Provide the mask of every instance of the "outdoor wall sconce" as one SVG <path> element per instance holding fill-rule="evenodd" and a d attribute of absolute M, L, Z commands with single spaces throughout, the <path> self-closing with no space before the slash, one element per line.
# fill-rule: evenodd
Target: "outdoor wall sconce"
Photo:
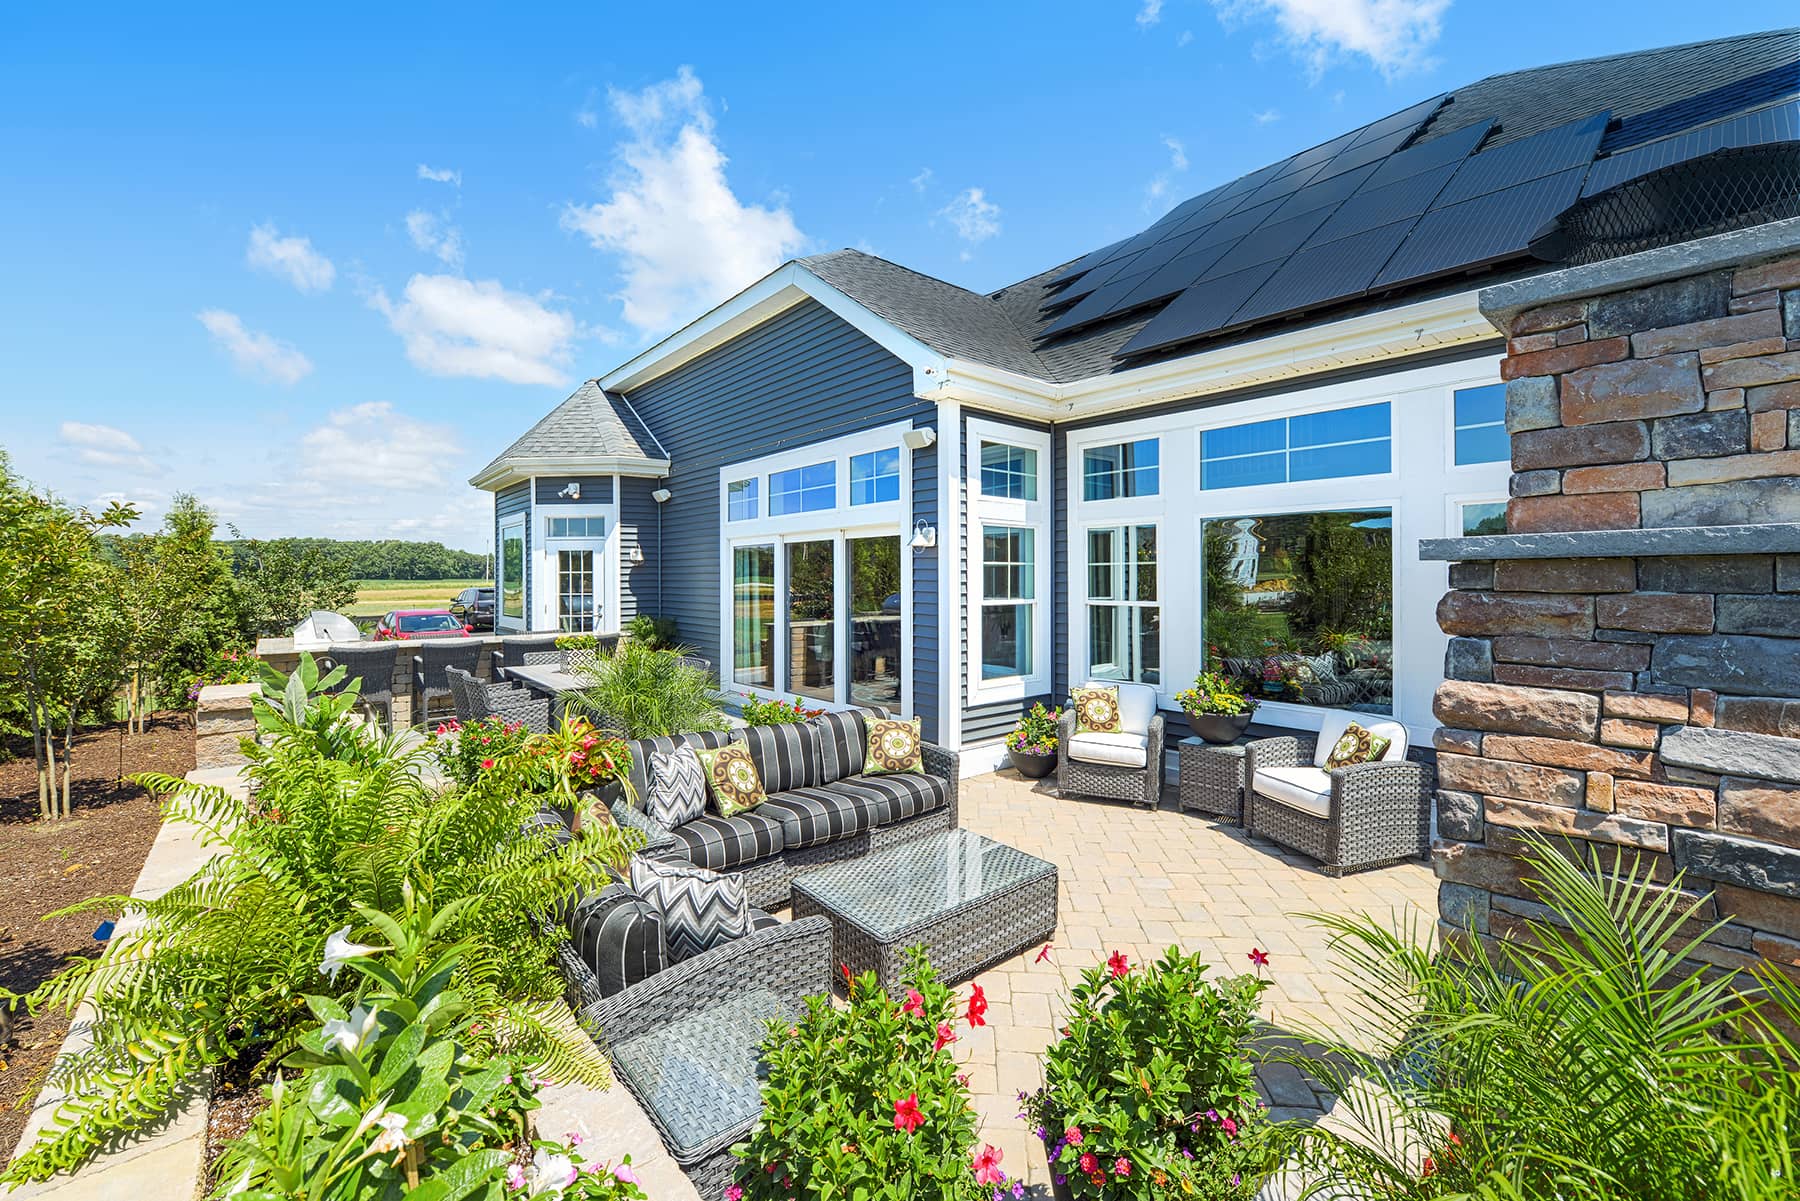
<path fill-rule="evenodd" d="M 903 444 L 910 450 L 916 451 L 925 449 L 933 445 L 936 440 L 936 433 L 934 429 L 927 427 L 908 429 L 902 435 Z"/>
<path fill-rule="evenodd" d="M 666 488 L 657 488 L 651 494 L 651 498 L 660 505 L 671 499 L 672 493 Z"/>
<path fill-rule="evenodd" d="M 909 545 L 916 552 L 921 552 L 927 549 L 935 548 L 937 544 L 937 531 L 934 525 L 923 519 L 919 519 L 915 524 Z"/>
<path fill-rule="evenodd" d="M 560 498 L 572 500 L 578 500 L 580 497 L 580 484 L 577 482 L 570 482 L 557 494 Z"/>
<path fill-rule="evenodd" d="M 641 546 L 634 545 L 630 549 L 628 556 L 629 561 L 634 564 L 641 564 L 646 560 Z"/>

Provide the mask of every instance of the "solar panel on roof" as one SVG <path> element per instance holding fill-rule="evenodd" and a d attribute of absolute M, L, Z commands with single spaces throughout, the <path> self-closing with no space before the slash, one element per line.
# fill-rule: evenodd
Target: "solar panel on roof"
<path fill-rule="evenodd" d="M 1272 261 L 1191 287 L 1162 309 L 1118 354 L 1123 356 L 1189 340 L 1215 330 L 1278 269 L 1279 263 Z"/>
<path fill-rule="evenodd" d="M 1308 245 L 1321 244 L 1422 214 L 1456 170 L 1457 164 L 1449 163 L 1378 188 L 1364 187 L 1338 207 L 1309 240 Z"/>
<path fill-rule="evenodd" d="M 1585 165 L 1425 213 L 1374 281 L 1373 287 L 1381 288 L 1453 270 L 1476 267 L 1525 250 L 1541 225 L 1578 199 Z"/>
<path fill-rule="evenodd" d="M 1491 120 L 1475 124 L 1433 140 L 1397 152 L 1380 163 L 1365 185 L 1365 190 L 1384 187 L 1417 174 L 1460 163 L 1479 146 L 1493 126 Z"/>
<path fill-rule="evenodd" d="M 1311 183 L 1283 201 L 1270 217 L 1270 221 L 1280 221 L 1322 208 L 1335 207 L 1355 192 L 1374 170 L 1374 164 L 1366 164 L 1361 167 L 1335 176 L 1322 182 Z"/>
<path fill-rule="evenodd" d="M 1415 131 L 1429 118 L 1435 114 L 1445 99 L 1441 94 L 1369 124 L 1360 131 L 1352 145 L 1358 145 L 1387 135 L 1398 129 L 1404 129 L 1410 132 Z"/>
<path fill-rule="evenodd" d="M 1544 131 L 1467 158 L 1434 203 L 1436 207 L 1450 206 L 1504 188 L 1509 188 L 1592 161 L 1610 116 L 1603 112 Z"/>
<path fill-rule="evenodd" d="M 1244 202 L 1245 206 L 1257 206 L 1269 201 L 1278 201 L 1300 189 L 1322 169 L 1322 165 L 1313 165 L 1298 170 L 1285 172 L 1265 182 L 1247 197 Z"/>
<path fill-rule="evenodd" d="M 1044 336 L 1050 336 L 1103 317 L 1111 309 L 1112 305 L 1145 279 L 1149 274 L 1132 272 L 1118 276 L 1085 297 L 1045 327 Z"/>
<path fill-rule="evenodd" d="M 1596 161 L 1583 188 L 1583 196 L 1597 193 L 1657 169 L 1726 148 L 1746 147 L 1800 139 L 1800 99 L 1789 99 L 1672 137 L 1665 138 Z"/>
<path fill-rule="evenodd" d="M 1302 245 L 1323 222 L 1328 214 L 1324 211 L 1317 210 L 1285 221 L 1268 222 L 1251 232 L 1209 270 L 1202 280 L 1230 274 L 1261 262 L 1285 257 Z"/>
<path fill-rule="evenodd" d="M 1293 156 L 1289 161 L 1292 167 L 1299 168 L 1323 163 L 1350 145 L 1357 136 L 1363 131 L 1359 128 Z"/>
<path fill-rule="evenodd" d="M 1602 151 L 1610 153 L 1751 109 L 1800 91 L 1800 57 L 1793 60 L 1623 120 L 1603 140 Z"/>
<path fill-rule="evenodd" d="M 1344 172 L 1379 162 L 1398 150 L 1412 135 L 1412 129 L 1402 129 L 1345 150 L 1328 163 L 1315 177 L 1315 182 L 1322 182 Z"/>
<path fill-rule="evenodd" d="M 1087 272 L 1077 281 L 1047 301 L 1044 307 L 1051 308 L 1067 304 L 1087 295 L 1128 269 L 1135 256 L 1128 256 L 1109 261 Z"/>
<path fill-rule="evenodd" d="M 1151 274 L 1149 278 L 1120 299 L 1114 310 L 1121 312 L 1173 296 L 1183 291 L 1197 281 L 1225 254 L 1236 244 L 1232 240 L 1193 249 Z"/>
<path fill-rule="evenodd" d="M 1417 216 L 1327 243 L 1302 249 L 1284 262 L 1278 271 L 1229 318 L 1228 325 L 1237 325 L 1286 312 L 1300 310 L 1320 302 L 1349 299 L 1363 293 L 1415 223 Z"/>
<path fill-rule="evenodd" d="M 1072 280 L 1093 267 L 1098 265 L 1115 250 L 1125 244 L 1129 239 L 1123 239 L 1083 256 L 1072 264 L 1051 282 L 1052 287 Z"/>

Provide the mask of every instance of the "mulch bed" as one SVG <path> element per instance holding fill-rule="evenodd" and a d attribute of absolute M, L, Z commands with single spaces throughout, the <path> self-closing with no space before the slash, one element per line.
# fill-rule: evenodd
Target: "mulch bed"
<path fill-rule="evenodd" d="M 103 917 L 91 914 L 42 921 L 43 916 L 91 896 L 130 893 L 162 822 L 158 806 L 141 790 L 121 777 L 146 770 L 182 776 L 194 767 L 194 733 L 191 714 L 173 712 L 155 715 L 141 735 L 124 737 L 122 725 L 101 727 L 78 736 L 73 758 L 72 818 L 45 822 L 38 818 L 36 772 L 28 743 L 8 748 L 20 757 L 0 765 L 0 987 L 23 994 L 50 976 L 71 956 L 92 956 L 102 948 L 92 935 Z M 11 1043 L 0 1041 L 0 1163 L 8 1159 L 29 1115 L 29 1107 L 68 1030 L 66 1015 L 47 1013 L 35 1019 L 17 1013 Z"/>

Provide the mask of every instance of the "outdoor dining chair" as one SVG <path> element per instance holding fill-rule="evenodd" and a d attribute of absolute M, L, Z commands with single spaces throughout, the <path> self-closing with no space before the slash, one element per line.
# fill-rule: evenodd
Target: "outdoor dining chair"
<path fill-rule="evenodd" d="M 378 712 L 381 725 L 391 733 L 394 725 L 394 695 L 393 680 L 396 654 L 393 645 L 386 643 L 340 644 L 332 646 L 322 659 L 328 668 L 343 667 L 347 675 L 342 686 L 347 687 L 354 681 L 361 681 L 358 693 L 360 707 L 373 716 Z"/>
<path fill-rule="evenodd" d="M 445 670 L 451 666 L 472 673 L 478 668 L 483 643 L 470 639 L 444 639 L 421 644 L 420 652 L 412 658 L 412 703 L 411 724 L 417 728 L 425 723 L 433 700 L 451 698 L 451 692 Z"/>
<path fill-rule="evenodd" d="M 506 680 L 511 668 L 534 662 L 529 656 L 548 652 L 551 656 L 550 662 L 556 661 L 556 641 L 562 634 L 542 634 L 505 637 L 491 650 L 492 677 L 496 680 Z"/>
<path fill-rule="evenodd" d="M 548 733 L 550 726 L 550 701 L 536 695 L 529 689 L 510 683 L 490 684 L 459 668 L 447 667 L 445 673 L 455 704 L 458 721 L 475 722 L 495 716 L 509 723 L 521 723 L 532 733 Z"/>

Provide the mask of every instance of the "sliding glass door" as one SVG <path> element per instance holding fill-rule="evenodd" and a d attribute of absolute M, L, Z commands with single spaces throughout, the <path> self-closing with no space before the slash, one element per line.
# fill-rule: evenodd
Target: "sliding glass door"
<path fill-rule="evenodd" d="M 837 615 L 834 540 L 787 542 L 788 652 L 787 691 L 825 701 L 836 700 L 835 674 Z"/>
<path fill-rule="evenodd" d="M 738 547 L 733 552 L 732 608 L 733 618 L 733 681 L 742 685 L 772 689 L 774 685 L 775 639 L 775 553 L 772 545 Z"/>
<path fill-rule="evenodd" d="M 902 668 L 901 541 L 897 536 L 846 539 L 849 572 L 850 634 L 850 699 L 853 704 L 879 706 L 896 713 L 900 709 Z"/>

